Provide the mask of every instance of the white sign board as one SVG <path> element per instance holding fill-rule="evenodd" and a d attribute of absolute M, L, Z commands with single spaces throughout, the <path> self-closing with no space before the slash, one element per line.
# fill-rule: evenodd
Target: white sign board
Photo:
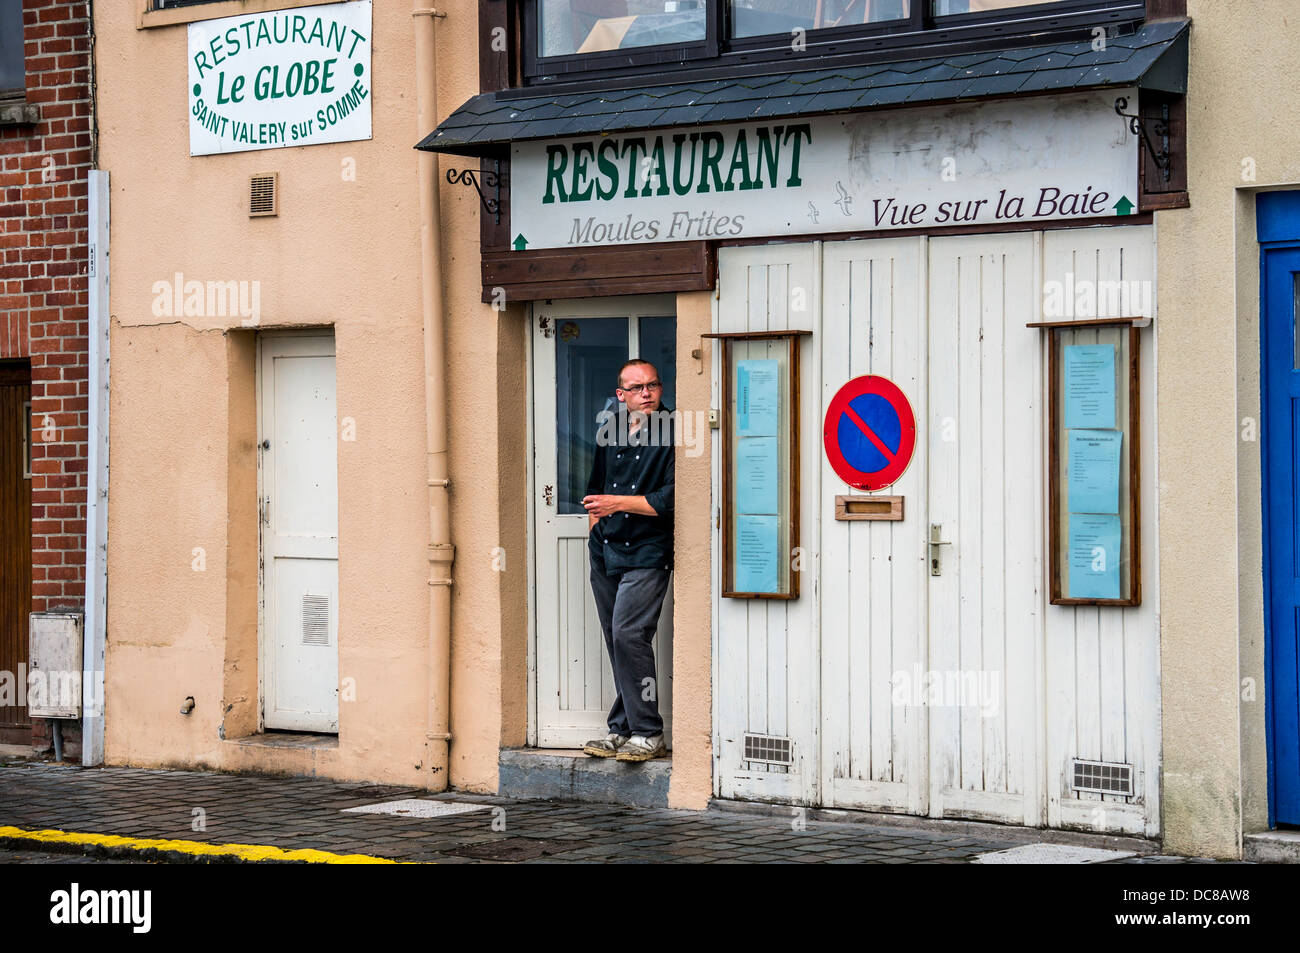
<path fill-rule="evenodd" d="M 1062 96 L 695 127 L 519 143 L 512 148 L 510 210 L 515 249 L 545 248 L 938 227 L 1132 215 L 1138 198 L 1138 141 L 1114 107 L 1118 95 L 1137 101 L 1135 89 L 1113 89 Z"/>
<path fill-rule="evenodd" d="M 195 22 L 188 26 L 190 143 L 191 156 L 371 139 L 371 0 L 346 2 Z"/>

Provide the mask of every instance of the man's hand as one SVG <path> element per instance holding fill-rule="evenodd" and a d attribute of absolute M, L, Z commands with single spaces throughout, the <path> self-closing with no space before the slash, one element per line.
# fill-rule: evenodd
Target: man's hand
<path fill-rule="evenodd" d="M 627 512 L 653 516 L 658 515 L 657 511 L 647 502 L 644 496 L 601 494 L 603 495 L 589 495 L 583 498 L 582 502 L 590 517 L 598 519 L 620 512 Z"/>
<path fill-rule="evenodd" d="M 584 496 L 582 502 L 590 517 L 600 519 L 622 510 L 622 501 L 630 498 L 618 495 L 601 494 Z"/>

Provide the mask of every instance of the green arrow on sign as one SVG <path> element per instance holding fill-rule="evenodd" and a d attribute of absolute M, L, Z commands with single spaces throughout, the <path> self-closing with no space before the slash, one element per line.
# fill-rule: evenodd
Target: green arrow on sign
<path fill-rule="evenodd" d="M 521 232 L 513 241 L 513 249 L 520 251 L 525 250 L 528 243 Z"/>
<path fill-rule="evenodd" d="M 1132 214 L 1134 209 L 1133 203 L 1125 195 L 1114 205 L 1117 215 L 1124 216 Z"/>

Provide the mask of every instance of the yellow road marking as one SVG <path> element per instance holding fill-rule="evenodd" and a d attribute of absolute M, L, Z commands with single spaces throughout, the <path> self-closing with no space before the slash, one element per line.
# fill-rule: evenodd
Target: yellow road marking
<path fill-rule="evenodd" d="M 171 851 L 206 857 L 235 857 L 252 862 L 277 860 L 332 864 L 393 864 L 399 861 L 362 854 L 339 854 L 313 849 L 288 850 L 270 845 L 214 844 L 185 840 L 142 838 L 114 835 L 68 832 L 47 829 L 32 831 L 10 826 L 0 826 L 0 838 L 26 841 L 36 844 L 60 843 L 108 847 L 121 847 L 133 850 L 155 850 Z"/>

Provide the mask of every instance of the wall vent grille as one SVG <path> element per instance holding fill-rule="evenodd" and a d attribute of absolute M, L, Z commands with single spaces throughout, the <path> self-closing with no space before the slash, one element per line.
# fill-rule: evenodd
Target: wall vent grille
<path fill-rule="evenodd" d="M 307 593 L 302 596 L 302 645 L 329 645 L 329 595 Z"/>
<path fill-rule="evenodd" d="M 1074 759 L 1072 763 L 1072 787 L 1075 791 L 1117 795 L 1129 797 L 1134 796 L 1132 764 L 1089 761 Z"/>
<path fill-rule="evenodd" d="M 278 215 L 278 173 L 261 173 L 250 176 L 249 217 L 274 216 Z"/>
<path fill-rule="evenodd" d="M 744 760 L 783 765 L 790 765 L 792 761 L 791 743 L 790 738 L 752 734 L 745 734 L 744 739 Z"/>

